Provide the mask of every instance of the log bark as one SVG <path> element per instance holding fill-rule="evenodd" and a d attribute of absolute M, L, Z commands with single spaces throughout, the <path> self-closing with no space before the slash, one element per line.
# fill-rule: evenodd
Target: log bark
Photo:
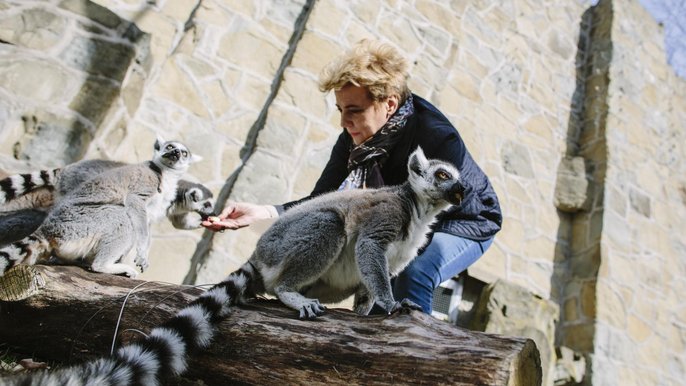
<path fill-rule="evenodd" d="M 500 336 L 465 330 L 416 311 L 404 310 L 390 316 L 362 317 L 344 309 L 329 309 L 325 315 L 313 321 L 298 320 L 296 312 L 285 307 L 275 300 L 259 299 L 249 305 L 237 307 L 222 324 L 209 349 L 191 354 L 188 371 L 182 378 L 166 379 L 166 384 L 195 384 L 198 380 L 208 385 L 245 384 L 365 384 L 540 385 L 541 381 L 540 360 L 534 342 L 528 339 Z M 77 267 L 17 266 L 0 279 L 0 341 L 17 351 L 33 355 L 34 359 L 63 364 L 73 364 L 109 354 L 115 333 L 117 345 L 126 344 L 173 315 L 203 290 L 194 287 L 133 280 L 122 277 L 91 273 Z"/>

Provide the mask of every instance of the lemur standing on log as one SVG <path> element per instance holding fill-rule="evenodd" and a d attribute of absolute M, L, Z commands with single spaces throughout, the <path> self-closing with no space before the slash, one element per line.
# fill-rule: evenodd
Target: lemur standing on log
<path fill-rule="evenodd" d="M 164 216 L 177 198 L 177 188 L 180 178 L 192 163 L 200 159 L 192 154 L 185 145 L 175 141 L 164 142 L 158 138 L 154 146 L 155 153 L 151 161 L 111 168 L 83 182 L 71 190 L 65 191 L 63 196 L 56 203 L 43 222 L 32 235 L 0 249 L 0 272 L 4 274 L 7 269 L 19 263 L 32 264 L 47 258 L 52 254 L 63 263 L 74 263 L 84 260 L 93 271 L 114 274 L 125 274 L 130 277 L 137 277 L 136 264 L 143 270 L 148 266 L 147 257 L 150 244 L 149 228 L 152 222 Z"/>
<path fill-rule="evenodd" d="M 0 205 L 14 202 L 18 199 L 41 188 L 48 188 L 51 194 L 41 198 L 40 202 L 31 200 L 13 205 L 10 210 L 39 208 L 40 209 L 52 205 L 66 195 L 80 186 L 83 182 L 113 169 L 129 165 L 123 162 L 95 159 L 97 160 L 84 160 L 70 164 L 62 168 L 12 175 L 0 180 Z M 196 229 L 201 227 L 200 222 L 213 214 L 214 202 L 212 192 L 202 184 L 181 179 L 178 184 L 176 197 L 167 209 L 166 214 L 173 226 L 179 229 Z"/>

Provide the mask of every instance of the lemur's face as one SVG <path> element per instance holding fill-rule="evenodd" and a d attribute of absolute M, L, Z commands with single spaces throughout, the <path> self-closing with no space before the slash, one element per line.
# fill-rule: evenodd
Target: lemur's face
<path fill-rule="evenodd" d="M 409 174 L 408 179 L 416 191 L 421 191 L 425 197 L 434 202 L 445 201 L 454 205 L 460 205 L 464 199 L 465 189 L 459 171 L 452 164 L 437 160 L 427 160 L 424 155 L 420 147 L 416 151 L 411 154 L 408 164 L 408 170 Z"/>
<path fill-rule="evenodd" d="M 162 142 L 161 140 L 157 140 L 155 144 L 155 152 L 154 161 L 165 167 L 176 170 L 187 170 L 191 163 L 198 161 L 200 157 L 193 155 L 187 147 L 181 143 L 176 141 L 170 141 Z"/>
<path fill-rule="evenodd" d="M 214 202 L 212 193 L 201 185 L 190 189 L 185 193 L 185 199 L 188 207 L 200 215 L 203 220 L 210 216 L 214 216 Z"/>

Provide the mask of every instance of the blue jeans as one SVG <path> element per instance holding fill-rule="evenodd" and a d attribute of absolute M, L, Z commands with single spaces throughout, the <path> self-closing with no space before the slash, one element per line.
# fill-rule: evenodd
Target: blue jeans
<path fill-rule="evenodd" d="M 417 256 L 393 281 L 393 295 L 397 302 L 406 298 L 422 307 L 423 312 L 430 314 L 432 310 L 433 291 L 443 282 L 457 275 L 478 260 L 493 242 L 493 238 L 482 241 L 477 241 L 441 232 L 435 232 L 432 239 L 421 255 Z"/>

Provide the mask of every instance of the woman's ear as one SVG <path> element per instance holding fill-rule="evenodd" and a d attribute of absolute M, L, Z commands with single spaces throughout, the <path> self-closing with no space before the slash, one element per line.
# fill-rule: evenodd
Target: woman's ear
<path fill-rule="evenodd" d="M 387 120 L 389 118 L 398 110 L 399 106 L 399 97 L 396 95 L 392 95 L 387 98 L 386 103 L 387 112 L 386 116 Z"/>

